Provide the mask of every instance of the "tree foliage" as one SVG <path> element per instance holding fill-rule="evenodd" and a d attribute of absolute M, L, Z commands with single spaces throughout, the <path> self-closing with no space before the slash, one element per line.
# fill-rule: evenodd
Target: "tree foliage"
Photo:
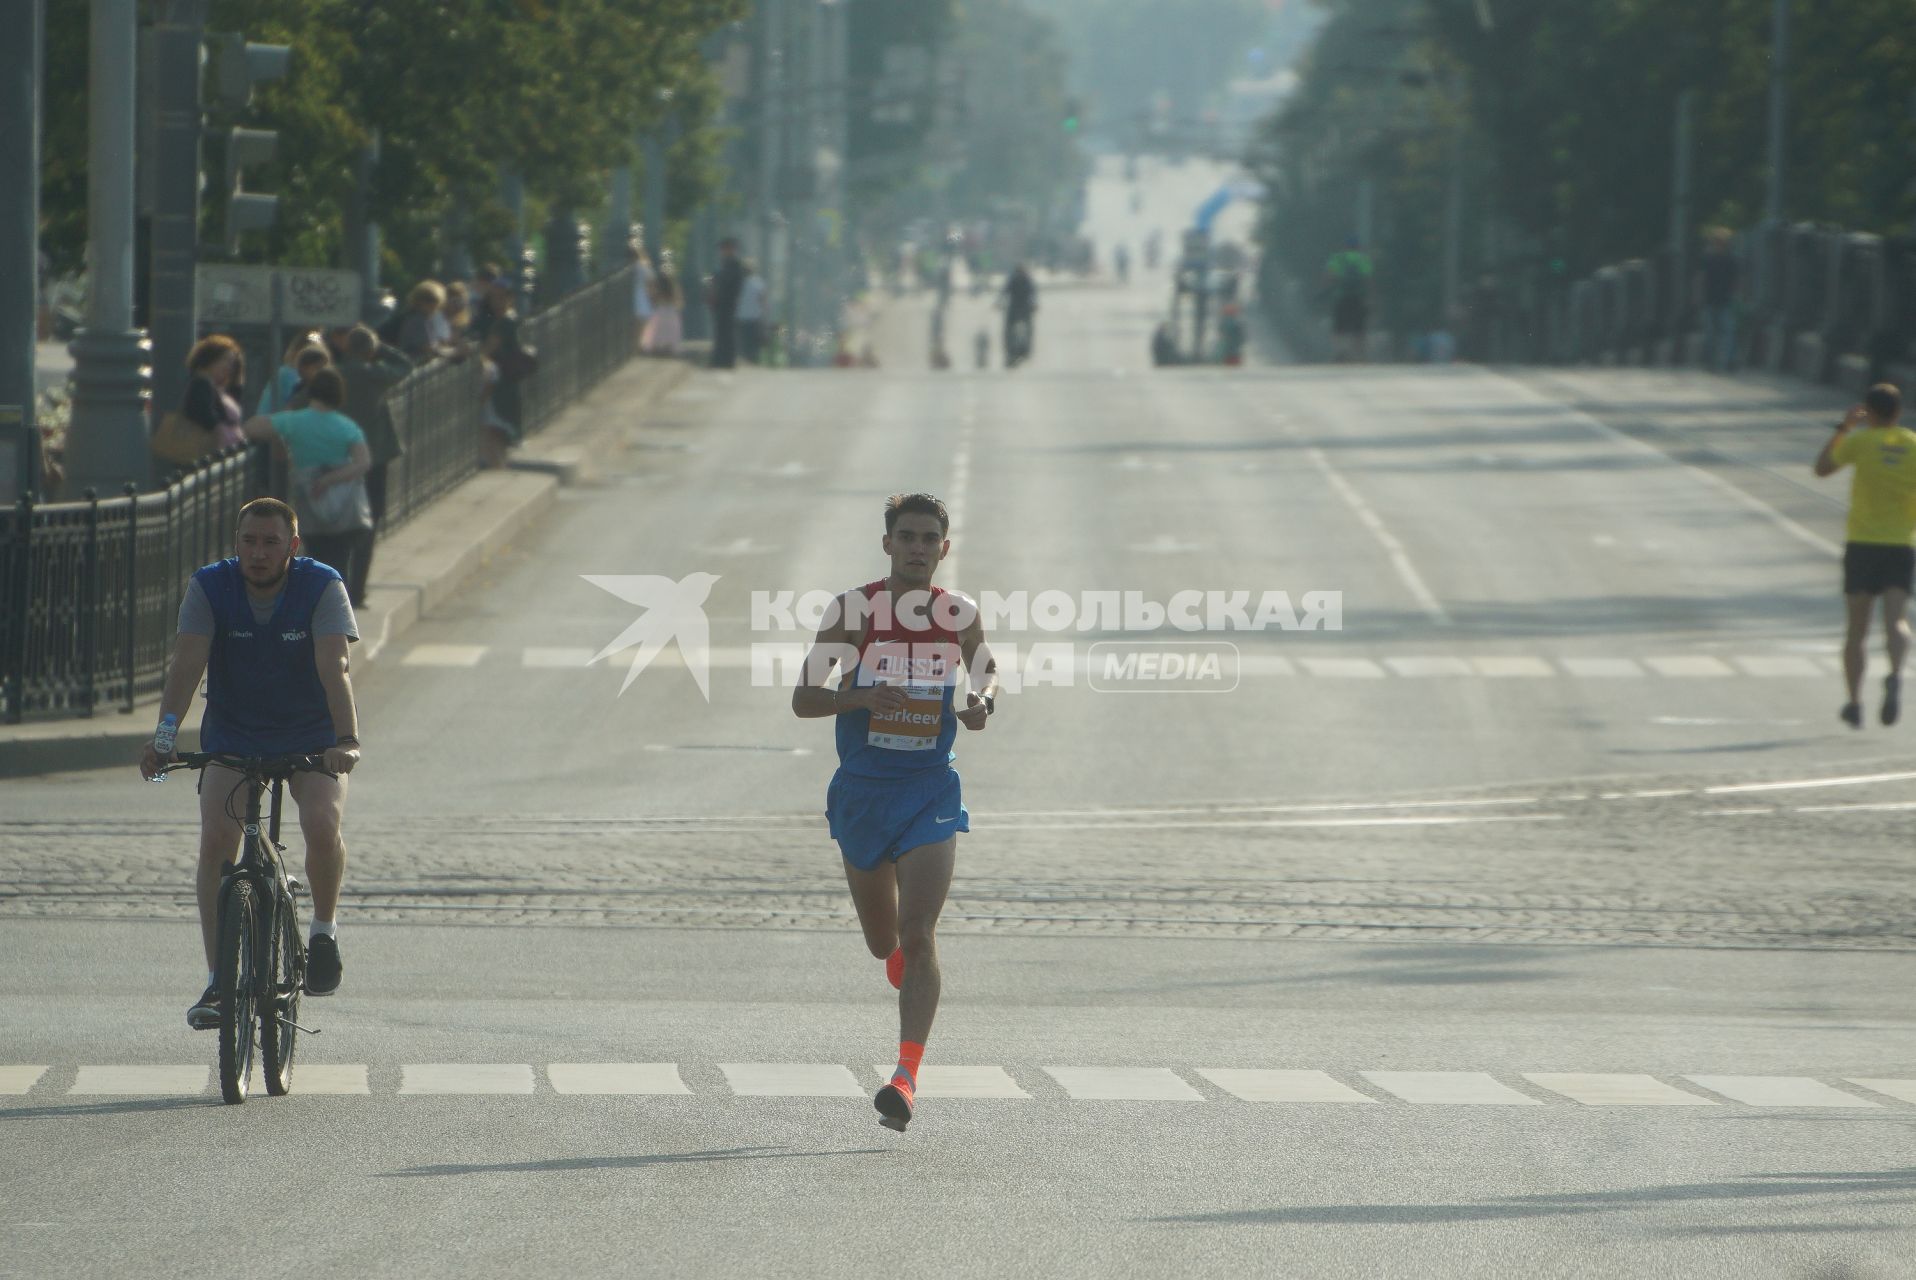
<path fill-rule="evenodd" d="M 280 131 L 279 155 L 254 185 L 282 196 L 279 225 L 246 247 L 249 255 L 290 263 L 325 264 L 337 260 L 357 185 L 355 163 L 362 148 L 376 136 L 380 153 L 370 186 L 371 210 L 384 232 L 389 266 L 409 276 L 429 271 L 442 251 L 448 218 L 455 216 L 480 253 L 495 251 L 507 225 L 497 198 L 502 174 L 516 171 L 541 202 L 590 209 L 601 201 L 607 171 L 635 159 L 634 139 L 676 106 L 711 106 L 715 89 L 698 42 L 742 14 L 748 0 L 213 0 L 207 28 L 292 46 L 294 63 L 287 79 L 259 88 L 244 123 Z M 45 203 L 48 245 L 70 265 L 84 244 L 86 4 L 49 5 Z M 676 151 L 689 159 L 710 151 L 697 137 L 686 137 Z M 688 136 L 700 133 L 709 117 L 682 112 Z M 712 179 L 710 165 L 699 165 L 691 181 Z M 698 196 L 674 174 L 677 195 Z M 218 156 L 208 149 L 207 168 L 217 173 Z"/>
<path fill-rule="evenodd" d="M 1425 285 L 1408 309 L 1430 321 L 1448 151 L 1455 139 L 1467 189 L 1463 258 L 1467 276 L 1512 262 L 1557 263 L 1569 275 L 1667 244 L 1671 233 L 1676 105 L 1681 92 L 1696 94 L 1690 234 L 1711 223 L 1749 226 L 1763 215 L 1768 176 L 1767 133 L 1772 0 L 1489 0 L 1487 28 L 1475 0 L 1325 0 L 1330 17 L 1292 102 L 1267 129 L 1262 169 L 1275 191 L 1266 242 L 1297 271 L 1308 272 L 1348 226 L 1358 184 L 1368 178 L 1379 190 L 1380 291 L 1391 297 L 1391 272 Z M 1916 43 L 1909 0 L 1792 0 L 1784 216 L 1885 233 L 1906 227 L 1916 212 L 1916 127 L 1909 87 L 1916 82 Z M 1353 73 L 1351 64 L 1401 67 L 1422 78 L 1415 88 Z"/>

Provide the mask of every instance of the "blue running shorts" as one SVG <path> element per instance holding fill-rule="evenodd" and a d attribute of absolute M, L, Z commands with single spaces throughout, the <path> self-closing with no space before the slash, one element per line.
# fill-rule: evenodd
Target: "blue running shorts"
<path fill-rule="evenodd" d="M 874 870 L 882 860 L 894 861 L 913 848 L 939 843 L 969 829 L 958 772 L 950 768 L 894 779 L 874 779 L 836 772 L 829 786 L 826 811 L 830 832 L 848 863 L 859 870 Z"/>

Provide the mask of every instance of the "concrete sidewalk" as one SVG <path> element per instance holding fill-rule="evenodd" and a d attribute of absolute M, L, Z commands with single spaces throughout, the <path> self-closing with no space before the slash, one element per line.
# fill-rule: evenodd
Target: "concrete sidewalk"
<path fill-rule="evenodd" d="M 454 594 L 488 559 L 509 545 L 550 508 L 560 485 L 590 477 L 590 460 L 622 445 L 624 428 L 690 376 L 694 366 L 679 360 L 634 359 L 561 414 L 515 454 L 508 469 L 475 474 L 386 539 L 378 541 L 366 605 L 356 611 L 362 639 L 352 653 L 361 670 L 421 618 Z M 0 726 L 0 778 L 132 764 L 158 718 L 158 696 L 138 701 L 130 715 L 112 707 L 89 718 L 52 720 Z M 204 700 L 195 698 L 181 741 L 195 743 Z"/>

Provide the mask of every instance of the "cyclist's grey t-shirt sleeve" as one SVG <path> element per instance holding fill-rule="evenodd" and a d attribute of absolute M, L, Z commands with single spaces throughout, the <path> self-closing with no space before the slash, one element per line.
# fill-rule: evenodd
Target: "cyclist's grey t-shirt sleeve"
<path fill-rule="evenodd" d="M 183 634 L 213 636 L 216 630 L 214 615 L 209 601 L 200 582 L 196 579 L 190 581 L 179 612 L 178 633 Z"/>
<path fill-rule="evenodd" d="M 315 607 L 313 625 L 313 635 L 346 635 L 351 642 L 360 639 L 355 618 L 344 583 L 336 580 L 328 585 Z"/>

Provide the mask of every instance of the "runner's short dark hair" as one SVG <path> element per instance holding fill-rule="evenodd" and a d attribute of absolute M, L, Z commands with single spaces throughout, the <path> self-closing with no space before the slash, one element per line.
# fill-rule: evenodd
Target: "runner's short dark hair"
<path fill-rule="evenodd" d="M 1871 387 L 1867 392 L 1864 399 L 1865 408 L 1876 418 L 1883 421 L 1893 421 L 1899 416 L 1902 403 L 1901 391 L 1892 383 L 1880 383 Z"/>
<path fill-rule="evenodd" d="M 887 534 L 893 533 L 899 515 L 910 513 L 928 514 L 936 517 L 939 522 L 942 534 L 949 534 L 949 517 L 945 504 L 938 498 L 928 493 L 912 493 L 895 494 L 887 499 L 885 521 Z"/>
<path fill-rule="evenodd" d="M 280 499 L 269 497 L 260 497 L 249 501 L 242 506 L 238 514 L 238 522 L 242 523 L 248 516 L 275 517 L 282 519 L 287 525 L 292 537 L 298 538 L 298 517 L 293 507 Z"/>

